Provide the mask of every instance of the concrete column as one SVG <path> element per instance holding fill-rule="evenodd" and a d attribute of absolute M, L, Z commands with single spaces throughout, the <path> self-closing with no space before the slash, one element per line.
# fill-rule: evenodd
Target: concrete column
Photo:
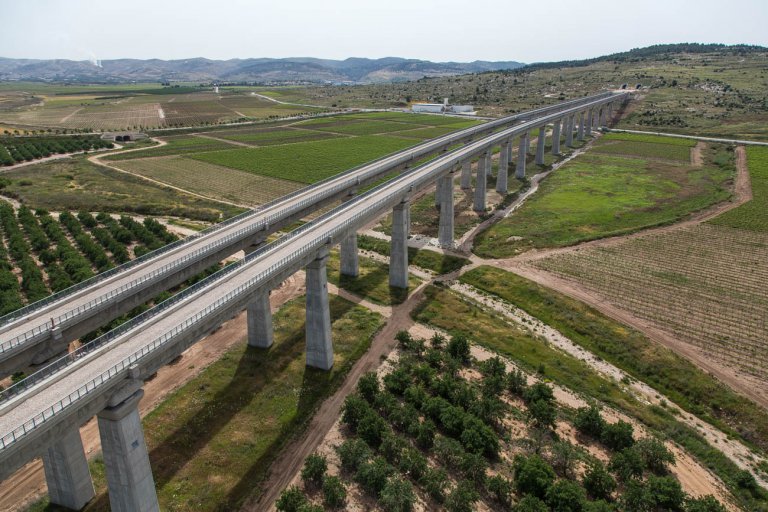
<path fill-rule="evenodd" d="M 460 184 L 461 188 L 466 190 L 471 188 L 471 159 L 468 159 L 462 163 L 461 179 Z"/>
<path fill-rule="evenodd" d="M 525 143 L 525 153 L 526 155 L 530 153 L 530 151 L 531 131 L 526 132 Z"/>
<path fill-rule="evenodd" d="M 474 196 L 474 201 L 473 210 L 477 212 L 484 212 L 486 208 L 487 168 L 491 157 L 490 150 L 482 154 L 478 162 L 477 170 L 476 185 Z"/>
<path fill-rule="evenodd" d="M 453 171 L 446 176 L 439 178 L 438 181 L 442 181 L 442 185 L 439 187 L 441 191 L 441 197 L 439 223 L 438 237 L 439 245 L 445 248 L 452 248 L 454 237 L 454 222 L 453 181 Z"/>
<path fill-rule="evenodd" d="M 331 333 L 331 323 L 327 282 L 327 269 L 328 249 L 323 249 L 313 261 L 306 266 L 306 320 L 305 327 L 306 349 L 306 366 L 326 370 L 330 370 L 334 363 Z"/>
<path fill-rule="evenodd" d="M 359 275 L 359 265 L 357 239 L 357 232 L 354 232 L 343 238 L 340 244 L 340 273 L 345 276 L 356 277 Z"/>
<path fill-rule="evenodd" d="M 489 148 L 488 159 L 487 157 L 486 164 L 486 183 L 488 179 L 488 178 L 492 176 L 492 156 L 493 154 L 492 149 L 494 148 Z"/>
<path fill-rule="evenodd" d="M 579 117 L 578 134 L 577 136 L 579 141 L 583 141 L 585 137 L 585 116 L 583 111 L 579 113 Z"/>
<path fill-rule="evenodd" d="M 400 288 L 408 288 L 408 252 L 407 242 L 409 230 L 408 222 L 410 202 L 406 200 L 395 206 L 393 210 L 393 217 L 391 233 L 390 267 L 389 278 L 389 282 L 390 286 Z"/>
<path fill-rule="evenodd" d="M 591 136 L 593 123 L 594 123 L 593 116 L 593 109 L 589 109 L 588 112 L 587 116 L 586 129 L 586 134 L 587 136 Z"/>
<path fill-rule="evenodd" d="M 595 107 L 593 114 L 593 127 L 592 125 L 593 130 L 599 128 L 599 117 L 600 109 L 599 107 Z"/>
<path fill-rule="evenodd" d="M 613 110 L 612 103 L 609 103 L 607 107 L 607 113 L 606 126 L 609 126 L 611 122 L 613 115 Z"/>
<path fill-rule="evenodd" d="M 434 205 L 436 209 L 439 209 L 442 194 L 441 187 L 442 186 L 440 180 L 437 180 L 436 185 L 434 197 Z"/>
<path fill-rule="evenodd" d="M 499 167 L 496 184 L 496 191 L 502 194 L 506 194 L 508 190 L 509 147 L 511 146 L 511 141 L 504 141 L 501 146 Z"/>
<path fill-rule="evenodd" d="M 539 128 L 536 156 L 536 164 L 540 165 L 544 165 L 545 143 L 545 132 L 546 128 L 544 125 Z"/>
<path fill-rule="evenodd" d="M 513 145 L 512 140 L 510 137 L 507 152 L 508 150 L 507 159 L 508 165 L 510 165 L 513 161 Z"/>
<path fill-rule="evenodd" d="M 574 120 L 574 116 L 568 116 L 568 128 L 566 132 L 566 136 L 565 143 L 566 147 L 573 147 L 573 136 Z"/>
<path fill-rule="evenodd" d="M 525 177 L 526 169 L 526 150 L 528 134 L 526 133 L 520 137 L 519 143 L 517 164 L 515 177 L 520 179 Z"/>
<path fill-rule="evenodd" d="M 81 438 L 77 428 L 73 428 L 59 437 L 58 441 L 46 449 L 42 456 L 50 503 L 74 510 L 81 510 L 95 495 L 90 473 Z"/>
<path fill-rule="evenodd" d="M 605 107 L 600 106 L 599 117 L 599 127 L 601 128 L 605 126 Z"/>
<path fill-rule="evenodd" d="M 247 313 L 248 341 L 249 346 L 261 348 L 268 348 L 272 346 L 273 342 L 272 314 L 269 299 L 270 292 L 267 289 L 256 293 L 251 303 L 248 304 L 246 309 Z"/>
<path fill-rule="evenodd" d="M 151 512 L 160 511 L 146 445 L 137 406 L 144 393 L 141 388 L 118 405 L 106 408 L 97 415 L 111 510 L 115 512 Z"/>
<path fill-rule="evenodd" d="M 553 127 L 553 133 L 552 137 L 553 141 L 552 146 L 552 154 L 556 156 L 560 154 L 560 150 L 561 128 L 562 120 L 555 120 Z"/>

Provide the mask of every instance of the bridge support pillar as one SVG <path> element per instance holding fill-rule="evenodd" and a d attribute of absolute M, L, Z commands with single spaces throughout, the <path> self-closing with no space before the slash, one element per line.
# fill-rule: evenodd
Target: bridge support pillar
<path fill-rule="evenodd" d="M 353 232 L 343 239 L 340 244 L 340 273 L 345 276 L 356 277 L 359 275 L 359 260 L 358 255 L 357 232 Z"/>
<path fill-rule="evenodd" d="M 544 165 L 545 143 L 546 131 L 545 133 L 546 127 L 544 126 L 539 127 L 537 146 L 536 155 L 536 165 Z"/>
<path fill-rule="evenodd" d="M 462 189 L 466 190 L 471 188 L 471 159 L 468 159 L 462 163 L 462 167 L 460 185 Z"/>
<path fill-rule="evenodd" d="M 585 116 L 583 111 L 579 113 L 579 123 L 578 128 L 577 137 L 579 141 L 583 141 L 585 138 Z"/>
<path fill-rule="evenodd" d="M 491 158 L 490 148 L 488 151 L 482 154 L 478 162 L 477 170 L 476 185 L 474 195 L 474 199 L 473 210 L 477 212 L 481 212 L 485 211 L 486 207 L 487 172 L 489 162 Z"/>
<path fill-rule="evenodd" d="M 525 177 L 526 169 L 526 150 L 528 134 L 526 133 L 521 136 L 519 142 L 518 155 L 515 178 L 521 179 Z"/>
<path fill-rule="evenodd" d="M 599 128 L 603 128 L 605 125 L 605 111 L 606 111 L 605 107 L 601 106 L 599 112 Z"/>
<path fill-rule="evenodd" d="M 509 156 L 509 148 L 512 142 L 508 140 L 501 144 L 498 173 L 497 172 L 496 191 L 499 193 L 505 195 L 508 190 L 508 178 Z"/>
<path fill-rule="evenodd" d="M 95 495 L 88 464 L 78 428 L 72 428 L 55 443 L 46 449 L 42 456 L 50 503 L 74 510 L 81 510 Z"/>
<path fill-rule="evenodd" d="M 252 302 L 248 304 L 246 309 L 247 313 L 248 341 L 249 346 L 260 348 L 268 348 L 272 346 L 273 342 L 272 314 L 269 299 L 270 291 L 258 291 Z"/>
<path fill-rule="evenodd" d="M 531 138 L 531 132 L 530 130 L 526 132 L 525 143 L 525 153 L 526 155 L 530 154 Z"/>
<path fill-rule="evenodd" d="M 560 153 L 561 126 L 562 120 L 555 120 L 553 125 L 552 144 L 552 154 L 557 157 Z"/>
<path fill-rule="evenodd" d="M 593 115 L 593 109 L 589 109 L 587 115 L 587 119 L 585 128 L 585 132 L 587 136 L 591 136 L 592 132 L 593 122 L 594 124 Z"/>
<path fill-rule="evenodd" d="M 565 143 L 566 147 L 573 147 L 573 140 L 574 120 L 574 116 L 570 115 L 568 118 L 567 124 L 568 128 L 566 132 L 566 138 Z"/>
<path fill-rule="evenodd" d="M 333 365 L 333 349 L 331 335 L 331 323 L 327 282 L 327 269 L 328 249 L 323 249 L 313 261 L 306 266 L 306 321 L 305 326 L 306 348 L 306 366 L 329 371 Z"/>
<path fill-rule="evenodd" d="M 444 248 L 452 248 L 454 239 L 454 213 L 453 190 L 454 181 L 453 172 L 446 176 L 439 178 L 437 182 L 443 182 L 439 188 L 441 190 L 440 209 L 438 237 L 439 245 Z"/>
<path fill-rule="evenodd" d="M 410 203 L 406 200 L 397 205 L 393 209 L 393 217 L 391 233 L 390 265 L 389 274 L 389 286 L 407 289 L 408 285 L 408 249 L 407 242 L 409 230 L 409 217 Z"/>
<path fill-rule="evenodd" d="M 140 389 L 118 404 L 104 409 L 97 415 L 106 475 L 110 505 L 113 512 L 151 512 L 160 511 L 148 454 L 138 409 L 138 403 L 145 393 Z"/>
<path fill-rule="evenodd" d="M 607 112 L 606 127 L 610 126 L 611 121 L 613 116 L 613 110 L 612 103 L 607 104 Z"/>

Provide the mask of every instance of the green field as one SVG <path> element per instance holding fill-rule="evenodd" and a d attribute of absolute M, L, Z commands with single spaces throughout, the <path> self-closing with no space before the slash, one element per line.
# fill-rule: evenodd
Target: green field
<path fill-rule="evenodd" d="M 679 161 L 684 163 L 691 161 L 691 150 L 696 144 L 695 140 L 668 137 L 617 133 L 608 133 L 599 139 L 591 150 L 598 153 L 646 158 Z"/>
<path fill-rule="evenodd" d="M 476 239 L 475 253 L 489 257 L 508 257 L 530 248 L 553 247 L 569 245 L 584 241 L 631 232 L 642 228 L 674 222 L 693 212 L 727 199 L 730 194 L 728 190 L 734 171 L 732 151 L 721 146 L 711 146 L 703 152 L 704 165 L 699 167 L 669 159 L 610 155 L 589 152 L 566 164 L 540 184 L 540 190 L 512 215 L 493 226 Z M 663 149 L 661 155 L 666 155 L 668 148 L 689 150 L 680 144 L 661 144 L 639 140 L 623 134 L 625 142 L 634 153 L 653 154 L 660 145 Z M 617 143 L 609 140 L 606 145 Z"/>
<path fill-rule="evenodd" d="M 107 161 L 118 161 L 123 160 L 174 155 L 180 155 L 199 152 L 205 152 L 224 149 L 230 149 L 234 147 L 232 144 L 222 141 L 188 135 L 180 135 L 162 138 L 167 144 L 161 147 L 149 147 L 140 151 L 133 151 L 117 153 L 103 158 Z"/>
<path fill-rule="evenodd" d="M 267 474 L 270 465 L 287 441 L 304 428 L 321 401 L 334 391 L 356 360 L 367 350 L 382 321 L 379 315 L 334 296 L 330 301 L 335 355 L 333 368 L 329 373 L 305 368 L 304 317 L 304 300 L 299 299 L 286 303 L 274 317 L 274 345 L 268 350 L 250 348 L 241 342 L 167 398 L 142 420 L 161 509 L 171 511 L 206 510 L 236 510 L 245 499 L 258 493 L 258 484 Z M 98 496 L 83 509 L 89 511 L 109 510 L 103 461 L 98 457 L 90 466 Z M 42 510 L 45 504 L 41 502 L 34 510 Z"/>
<path fill-rule="evenodd" d="M 762 147 L 749 146 L 746 150 L 753 197 L 752 200 L 711 220 L 710 223 L 715 225 L 740 229 L 763 232 L 768 231 L 768 185 L 768 148 Z"/>
<path fill-rule="evenodd" d="M 327 140 L 295 144 L 287 148 L 281 147 L 247 148 L 195 154 L 190 157 L 198 160 L 271 177 L 309 184 L 316 182 L 382 156 L 410 147 L 414 142 L 398 138 L 383 136 L 361 136 L 361 137 Z"/>
<path fill-rule="evenodd" d="M 169 215 L 209 221 L 220 221 L 242 211 L 242 209 L 211 200 L 201 198 L 172 189 L 151 183 L 130 175 L 92 164 L 84 156 L 69 159 L 48 162 L 21 168 L 3 174 L 10 181 L 2 187 L 2 194 L 18 199 L 33 208 L 42 208 L 55 211 L 74 210 L 117 212 L 127 212 L 145 215 Z"/>
<path fill-rule="evenodd" d="M 241 129 L 224 130 L 212 132 L 203 132 L 203 135 L 208 135 L 233 141 L 247 143 L 252 145 L 261 146 L 284 144 L 317 140 L 329 139 L 337 137 L 334 133 L 320 133 L 289 128 L 261 130 Z"/>
<path fill-rule="evenodd" d="M 422 281 L 413 275 L 409 275 L 409 285 L 407 290 L 389 286 L 389 265 L 381 263 L 369 258 L 361 256 L 359 258 L 359 276 L 353 277 L 340 275 L 338 253 L 333 252 L 328 262 L 328 281 L 354 294 L 381 305 L 390 305 L 402 303 L 407 297 Z"/>

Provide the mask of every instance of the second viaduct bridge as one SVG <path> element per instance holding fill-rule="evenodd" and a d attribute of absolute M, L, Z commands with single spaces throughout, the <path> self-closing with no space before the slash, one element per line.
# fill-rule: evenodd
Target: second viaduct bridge
<path fill-rule="evenodd" d="M 501 147 L 496 189 L 506 193 L 508 173 L 512 165 L 512 140 L 520 137 L 516 176 L 524 177 L 526 156 L 532 132 L 538 137 L 536 161 L 543 164 L 547 126 L 552 124 L 552 153 L 559 153 L 563 134 L 567 146 L 605 123 L 614 105 L 627 99 L 627 93 L 608 93 L 542 109 L 512 123 L 507 121 L 481 133 L 467 133 L 458 139 L 429 141 L 430 151 L 447 151 L 423 165 L 411 169 L 355 198 L 350 193 L 381 175 L 423 157 L 414 149 L 378 161 L 388 161 L 385 172 L 370 164 L 325 182 L 334 185 L 291 203 L 279 217 L 267 207 L 265 217 L 221 238 L 211 237 L 206 246 L 193 249 L 190 254 L 210 247 L 214 256 L 202 257 L 202 268 L 222 258 L 221 245 L 232 251 L 265 239 L 270 226 L 285 225 L 326 201 L 345 198 L 341 205 L 283 237 L 248 254 L 243 260 L 224 269 L 92 342 L 59 359 L 0 394 L 0 478 L 4 479 L 35 457 L 42 457 L 51 502 L 73 509 L 80 509 L 95 495 L 78 428 L 95 415 L 98 421 L 112 511 L 159 511 L 151 469 L 137 406 L 141 397 L 143 381 L 240 311 L 248 310 L 248 344 L 265 349 L 273 344 L 268 292 L 300 269 L 306 268 L 306 365 L 329 370 L 334 362 L 327 286 L 326 263 L 331 246 L 341 245 L 341 273 L 352 276 L 358 275 L 356 232 L 385 213 L 393 211 L 389 282 L 394 287 L 408 287 L 409 202 L 415 195 L 436 183 L 440 213 L 439 242 L 446 247 L 453 244 L 453 186 L 457 175 L 466 189 L 471 183 L 471 161 L 478 159 L 473 209 L 481 212 L 486 208 L 486 183 L 494 147 Z M 56 335 L 55 324 L 42 344 L 69 331 L 62 329 Z M 449 152 L 446 148 L 462 140 L 467 143 Z M 119 307 L 112 303 L 106 310 L 113 311 Z"/>

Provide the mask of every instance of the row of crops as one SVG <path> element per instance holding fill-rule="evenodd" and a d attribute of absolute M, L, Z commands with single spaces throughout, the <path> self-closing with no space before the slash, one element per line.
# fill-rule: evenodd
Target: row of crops
<path fill-rule="evenodd" d="M 147 218 L 140 222 L 127 215 L 117 219 L 105 213 L 94 215 L 88 212 L 63 212 L 56 218 L 45 210 L 34 211 L 23 205 L 16 212 L 10 204 L 0 201 L 0 315 L 13 311 L 28 303 L 35 302 L 75 284 L 173 241 L 177 238 L 155 219 Z"/>
<path fill-rule="evenodd" d="M 113 147 L 112 142 L 101 139 L 97 136 L 74 136 L 60 137 L 53 136 L 49 137 L 0 137 L 0 166 L 7 166 L 26 161 L 30 161 L 58 154 L 78 152 Z"/>

